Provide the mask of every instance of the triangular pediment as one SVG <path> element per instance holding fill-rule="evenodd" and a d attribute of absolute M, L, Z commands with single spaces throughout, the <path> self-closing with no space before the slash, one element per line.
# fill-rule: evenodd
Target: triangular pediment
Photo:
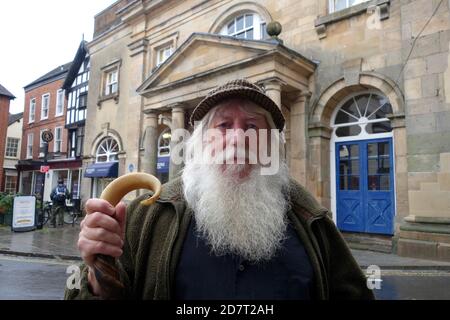
<path fill-rule="evenodd" d="M 232 37 L 213 34 L 195 33 L 176 50 L 172 56 L 156 69 L 151 74 L 137 90 L 141 94 L 158 87 L 165 87 L 170 84 L 182 81 L 184 79 L 192 79 L 207 73 L 215 72 L 253 60 L 275 49 L 278 44 L 274 42 L 239 39 Z"/>

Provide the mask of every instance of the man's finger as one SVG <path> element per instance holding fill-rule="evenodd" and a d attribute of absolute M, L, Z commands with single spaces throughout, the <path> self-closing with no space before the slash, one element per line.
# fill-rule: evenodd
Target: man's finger
<path fill-rule="evenodd" d="M 121 235 L 123 240 L 125 236 L 126 212 L 126 205 L 122 202 L 121 202 L 115 207 L 116 213 L 114 217 L 118 222 L 121 228 Z"/>
<path fill-rule="evenodd" d="M 88 215 L 95 212 L 101 212 L 110 216 L 113 216 L 115 213 L 115 208 L 105 200 L 101 199 L 89 199 L 86 203 L 86 204 L 85 208 Z"/>

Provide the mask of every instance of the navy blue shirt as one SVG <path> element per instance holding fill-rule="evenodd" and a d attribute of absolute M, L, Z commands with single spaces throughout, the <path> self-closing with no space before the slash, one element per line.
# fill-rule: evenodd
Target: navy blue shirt
<path fill-rule="evenodd" d="M 176 272 L 175 287 L 175 299 L 183 300 L 218 299 L 228 300 L 243 299 L 262 299 L 281 300 L 298 299 L 307 300 L 312 298 L 313 278 L 313 270 L 308 256 L 302 244 L 293 227 L 289 224 L 287 231 L 287 237 L 282 246 L 271 260 L 258 263 L 250 263 L 238 256 L 230 254 L 222 256 L 217 256 L 210 252 L 210 248 L 202 237 L 196 232 L 194 218 L 192 218 L 181 253 Z"/>

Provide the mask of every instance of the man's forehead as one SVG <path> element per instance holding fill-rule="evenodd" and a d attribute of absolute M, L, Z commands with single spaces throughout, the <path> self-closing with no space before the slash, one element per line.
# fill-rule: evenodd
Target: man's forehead
<path fill-rule="evenodd" d="M 238 111 L 242 111 L 245 115 L 260 118 L 265 118 L 264 109 L 259 106 L 253 102 L 249 100 L 241 99 L 230 99 L 220 103 L 216 107 L 215 117 L 218 116 L 222 116 L 233 115 Z"/>

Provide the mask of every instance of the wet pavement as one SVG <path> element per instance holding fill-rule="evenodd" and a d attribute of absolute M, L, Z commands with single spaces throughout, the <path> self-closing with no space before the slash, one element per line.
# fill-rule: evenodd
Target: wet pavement
<path fill-rule="evenodd" d="M 55 257 L 65 259 L 79 259 L 79 253 L 77 247 L 78 235 L 80 230 L 78 225 L 73 226 L 69 225 L 56 228 L 45 228 L 27 232 L 12 232 L 10 227 L 0 226 L 0 253 L 32 256 L 36 257 L 53 258 Z"/>

